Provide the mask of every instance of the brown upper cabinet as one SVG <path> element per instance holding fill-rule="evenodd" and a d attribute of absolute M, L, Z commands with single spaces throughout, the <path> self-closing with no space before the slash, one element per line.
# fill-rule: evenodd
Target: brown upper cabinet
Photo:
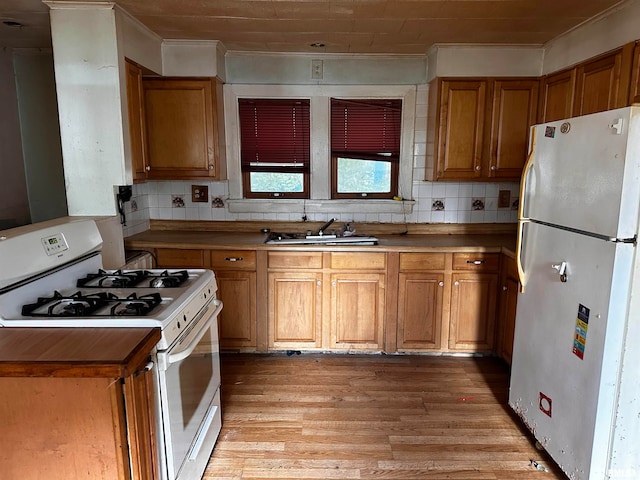
<path fill-rule="evenodd" d="M 217 114 L 216 103 L 216 79 L 208 78 L 164 78 L 144 78 L 142 82 L 146 145 L 146 177 L 150 179 L 184 179 L 208 177 L 219 179 L 221 175 L 221 167 L 219 163 Z"/>
<path fill-rule="evenodd" d="M 573 114 L 573 105 L 576 80 L 576 69 L 571 69 L 558 72 L 542 77 L 541 82 L 540 95 L 540 99 L 538 111 L 538 119 L 539 123 L 549 122 L 571 117 Z"/>
<path fill-rule="evenodd" d="M 633 52 L 633 44 L 628 44 L 623 47 L 603 55 L 594 58 L 582 63 L 576 67 L 576 92 L 573 112 L 574 116 L 584 115 L 622 107 L 628 105 L 629 88 L 631 77 L 631 71 Z"/>
<path fill-rule="evenodd" d="M 629 96 L 629 104 L 640 102 L 640 41 L 634 44 L 632 64 L 631 79 L 630 89 Z"/>
<path fill-rule="evenodd" d="M 436 130 L 428 133 L 428 138 L 433 138 L 435 147 L 434 156 L 434 169 L 426 172 L 427 180 L 518 180 L 526 158 L 529 127 L 535 123 L 537 108 L 539 83 L 537 78 L 438 78 L 431 82 L 431 96 L 429 117 L 436 121 L 428 123 Z"/>
<path fill-rule="evenodd" d="M 145 128 L 144 124 L 142 78 L 142 69 L 136 64 L 126 59 L 126 77 L 130 142 L 130 153 L 131 157 L 134 182 L 145 181 L 147 174 L 147 169 L 146 158 L 144 150 L 145 145 L 144 132 Z"/>
<path fill-rule="evenodd" d="M 624 107 L 632 103 L 638 89 L 637 65 L 639 53 L 635 43 L 630 43 L 619 48 L 585 61 L 570 69 L 552 73 L 541 78 L 541 91 L 539 107 L 538 121 L 542 123 Z"/>

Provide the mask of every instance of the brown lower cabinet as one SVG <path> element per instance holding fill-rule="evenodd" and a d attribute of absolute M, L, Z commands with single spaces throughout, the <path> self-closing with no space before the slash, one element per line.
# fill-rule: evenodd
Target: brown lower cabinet
<path fill-rule="evenodd" d="M 150 329 L 94 329 L 90 328 L 26 329 L 4 329 L 1 345 L 0 388 L 0 417 L 2 421 L 2 434 L 0 438 L 0 463 L 2 467 L 1 478 L 28 480 L 63 480 L 83 478 L 114 480 L 132 479 L 151 480 L 159 478 L 156 450 L 153 373 L 145 368 L 149 354 L 160 337 L 159 329 L 152 334 Z"/>
<path fill-rule="evenodd" d="M 433 350 L 440 350 L 442 345 L 441 338 L 443 319 L 443 294 L 445 290 L 445 268 L 447 255 L 443 253 L 401 253 L 399 269 L 397 345 L 398 351 Z"/>
<path fill-rule="evenodd" d="M 497 338 L 496 353 L 508 363 L 511 365 L 515 328 L 518 292 L 520 287 L 515 259 L 510 257 L 504 256 L 501 272 L 500 287 L 500 301 L 498 325 L 499 325 Z"/>
<path fill-rule="evenodd" d="M 449 346 L 450 350 L 477 351 L 492 351 L 494 344 L 494 337 L 496 318 L 496 302 L 500 260 L 500 254 L 472 253 L 454 253 L 453 258 L 452 287 L 451 292 Z"/>
<path fill-rule="evenodd" d="M 223 303 L 223 308 L 219 318 L 219 329 L 220 347 L 224 349 L 233 349 L 255 351 L 257 347 L 256 325 L 256 252 L 247 250 L 213 250 L 210 252 L 211 266 L 215 273 L 218 289 L 217 296 Z"/>
<path fill-rule="evenodd" d="M 503 324 L 504 308 L 499 289 L 501 253 L 478 252 L 403 252 L 399 253 L 354 251 L 342 252 L 268 250 L 259 252 L 247 250 L 211 250 L 162 248 L 155 250 L 159 267 L 213 268 L 218 284 L 218 297 L 225 303 L 220 318 L 220 348 L 243 351 L 288 350 L 350 350 L 400 352 L 495 352 L 507 359 L 509 346 L 503 337 L 511 335 Z M 388 263 L 390 258 L 396 259 L 393 268 Z M 256 258 L 265 258 L 262 265 Z"/>

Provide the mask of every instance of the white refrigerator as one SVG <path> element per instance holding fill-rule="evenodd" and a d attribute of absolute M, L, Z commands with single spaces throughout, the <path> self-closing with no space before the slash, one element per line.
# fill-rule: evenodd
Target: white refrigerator
<path fill-rule="evenodd" d="M 519 213 L 517 256 L 521 287 L 518 299 L 509 399 L 509 404 L 542 446 L 571 480 L 640 479 L 640 261 L 637 244 L 640 204 L 640 107 L 629 107 L 535 126 L 531 130 L 529 157 L 522 178 Z"/>

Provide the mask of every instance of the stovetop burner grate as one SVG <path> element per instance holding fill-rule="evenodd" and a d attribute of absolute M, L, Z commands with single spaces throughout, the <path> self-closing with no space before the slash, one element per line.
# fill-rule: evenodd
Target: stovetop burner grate
<path fill-rule="evenodd" d="M 143 270 L 124 271 L 120 270 L 110 271 L 99 269 L 97 273 L 89 273 L 83 278 L 77 280 L 76 287 L 124 288 L 138 287 L 159 288 L 175 288 L 183 284 L 188 280 L 189 276 L 187 270 L 172 271 L 166 270 L 158 272 Z"/>
<path fill-rule="evenodd" d="M 84 294 L 79 291 L 71 295 L 64 295 L 55 290 L 52 297 L 39 297 L 36 303 L 27 304 L 22 307 L 22 315 L 26 316 L 49 317 L 83 317 L 130 316 L 147 316 L 162 300 L 160 293 L 153 293 L 142 295 L 134 293 L 122 298 L 111 293 L 103 292 Z"/>

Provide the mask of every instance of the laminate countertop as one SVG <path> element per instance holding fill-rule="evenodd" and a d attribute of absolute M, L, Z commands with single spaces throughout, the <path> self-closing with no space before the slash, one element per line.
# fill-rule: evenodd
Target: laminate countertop
<path fill-rule="evenodd" d="M 165 230 L 148 230 L 141 233 L 125 238 L 125 247 L 129 250 L 147 250 L 157 248 L 200 249 L 241 249 L 283 251 L 283 250 L 345 251 L 369 251 L 373 250 L 398 251 L 419 251 L 426 252 L 433 251 L 498 252 L 513 256 L 515 251 L 516 235 L 503 234 L 375 234 L 379 241 L 377 245 L 370 246 L 360 245 L 341 246 L 335 245 L 284 245 L 264 244 L 268 234 L 245 232 Z"/>
<path fill-rule="evenodd" d="M 144 362 L 160 339 L 161 333 L 160 328 L 8 328 L 0 328 L 0 376 L 9 377 L 100 377 L 123 378 L 129 376 Z"/>

